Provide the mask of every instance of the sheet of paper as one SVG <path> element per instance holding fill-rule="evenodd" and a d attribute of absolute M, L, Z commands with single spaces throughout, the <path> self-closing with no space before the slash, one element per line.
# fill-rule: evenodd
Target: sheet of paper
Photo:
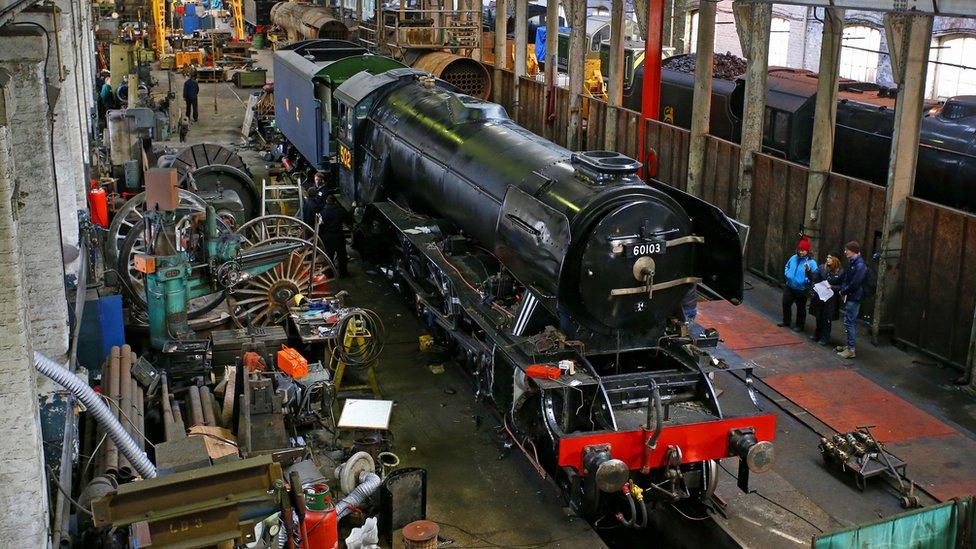
<path fill-rule="evenodd" d="M 827 281 L 823 281 L 814 285 L 814 289 L 818 296 L 821 301 L 825 302 L 831 298 L 834 294 Z"/>

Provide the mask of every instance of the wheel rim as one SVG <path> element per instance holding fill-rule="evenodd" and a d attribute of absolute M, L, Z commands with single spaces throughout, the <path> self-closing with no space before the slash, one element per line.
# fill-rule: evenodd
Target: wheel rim
<path fill-rule="evenodd" d="M 143 234 L 144 220 L 140 221 L 133 225 L 125 240 L 119 253 L 119 259 L 117 265 L 117 271 L 123 283 L 123 288 L 132 303 L 142 310 L 146 310 L 148 306 L 145 297 L 144 273 L 135 270 L 135 255 L 147 252 Z M 192 299 L 187 304 L 187 315 L 191 318 L 198 317 L 210 311 L 225 299 L 225 292 L 221 291 L 213 294 Z M 181 219 L 177 224 L 182 225 L 188 222 L 189 214 Z"/>
<path fill-rule="evenodd" d="M 328 296 L 329 282 L 335 278 L 335 268 L 323 250 L 308 240 L 290 236 L 277 236 L 253 242 L 245 241 L 242 252 L 258 245 L 281 243 L 301 243 L 301 247 L 291 252 L 288 258 L 268 271 L 245 281 L 230 292 L 228 302 L 231 317 L 239 327 L 280 324 L 286 320 L 294 295 L 301 294 L 310 299 Z M 312 292 L 308 291 L 310 273 L 313 277 Z"/>
<path fill-rule="evenodd" d="M 315 241 L 314 229 L 295 217 L 283 215 L 266 215 L 250 220 L 235 231 L 244 237 L 246 244 L 252 246 L 258 243 L 272 238 L 285 237 L 297 238 L 309 241 Z"/>

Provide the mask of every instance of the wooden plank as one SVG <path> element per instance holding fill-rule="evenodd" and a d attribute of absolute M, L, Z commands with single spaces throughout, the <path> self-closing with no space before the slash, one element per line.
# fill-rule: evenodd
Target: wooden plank
<path fill-rule="evenodd" d="M 931 244 L 932 249 L 927 292 L 924 296 L 924 307 L 926 322 L 922 323 L 922 331 L 920 337 L 921 346 L 939 356 L 950 357 L 954 333 L 958 327 L 955 322 L 960 270 L 959 251 L 962 244 L 966 220 L 963 216 L 954 214 L 948 210 L 938 208 L 934 210 L 934 237 Z"/>
<path fill-rule="evenodd" d="M 765 219 L 769 201 L 771 176 L 767 161 L 768 157 L 757 155 L 754 161 L 754 167 L 756 174 L 754 178 L 751 199 L 751 209 L 755 219 L 760 220 Z M 764 222 L 752 222 L 750 226 L 750 233 L 747 248 L 747 260 L 749 268 L 765 276 L 765 265 L 766 261 L 768 224 Z"/>
<path fill-rule="evenodd" d="M 957 328 L 954 334 L 950 356 L 953 362 L 960 366 L 964 365 L 967 358 L 972 331 L 974 316 L 976 312 L 976 216 L 967 215 L 963 235 L 963 240 L 958 250 L 960 258 L 960 275 L 956 299 L 955 324 Z"/>
<path fill-rule="evenodd" d="M 928 203 L 912 199 L 909 203 L 908 217 L 905 232 L 905 241 L 901 254 L 902 265 L 901 272 L 900 294 L 905 301 L 912 299 L 913 306 L 900 308 L 895 325 L 895 336 L 917 346 L 921 345 L 921 336 L 925 313 L 922 300 L 926 293 L 931 270 L 931 243 L 933 235 L 935 211 Z"/>

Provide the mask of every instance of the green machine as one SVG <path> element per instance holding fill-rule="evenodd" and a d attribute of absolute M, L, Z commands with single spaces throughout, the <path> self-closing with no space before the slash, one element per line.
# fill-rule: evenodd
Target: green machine
<path fill-rule="evenodd" d="M 134 269 L 144 274 L 150 341 L 153 348 L 164 353 L 173 351 L 173 342 L 193 342 L 195 335 L 188 322 L 188 305 L 191 300 L 224 292 L 272 269 L 289 258 L 303 244 L 296 242 L 278 242 L 259 245 L 242 250 L 243 236 L 224 229 L 212 205 L 207 207 L 205 213 L 181 211 L 176 169 L 154 168 L 146 173 L 146 211 L 142 219 L 131 231 L 140 231 L 145 246 L 134 258 Z"/>

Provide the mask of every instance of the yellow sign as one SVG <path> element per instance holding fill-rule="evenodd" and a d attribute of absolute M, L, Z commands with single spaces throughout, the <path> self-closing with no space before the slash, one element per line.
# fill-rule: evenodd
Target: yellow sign
<path fill-rule="evenodd" d="M 341 144 L 339 146 L 339 159 L 342 166 L 347 169 L 351 171 L 351 152 L 345 145 Z"/>

